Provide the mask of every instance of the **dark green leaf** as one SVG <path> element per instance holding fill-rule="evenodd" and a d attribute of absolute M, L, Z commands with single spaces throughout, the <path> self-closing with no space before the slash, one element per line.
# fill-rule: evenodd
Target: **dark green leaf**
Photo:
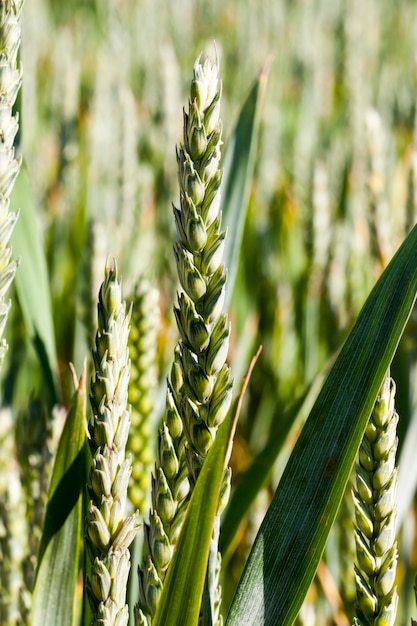
<path fill-rule="evenodd" d="M 23 165 L 21 171 L 15 183 L 12 195 L 12 205 L 20 208 L 20 213 L 12 237 L 13 254 L 20 259 L 20 263 L 15 280 L 19 300 L 28 332 L 37 354 L 45 376 L 46 387 L 49 391 L 51 406 L 56 403 L 59 397 L 58 388 L 58 370 L 48 273 L 39 222 L 35 204 L 26 169 Z"/>
<path fill-rule="evenodd" d="M 255 82 L 242 108 L 234 131 L 228 142 L 223 166 L 224 173 L 221 191 L 221 205 L 224 223 L 228 230 L 225 242 L 224 263 L 228 273 L 228 285 L 225 308 L 227 309 L 231 298 L 239 262 L 242 239 L 250 189 L 254 169 L 259 130 L 259 118 L 271 63 L 267 61 Z"/>
<path fill-rule="evenodd" d="M 417 227 L 415 227 L 384 272 L 365 304 L 360 315 L 323 387 L 295 446 L 272 502 L 259 531 L 247 562 L 227 619 L 227 626 L 264 624 L 290 626 L 296 618 L 319 562 L 331 527 L 334 521 L 365 428 L 383 378 L 390 364 L 415 300 L 417 287 Z"/>
<path fill-rule="evenodd" d="M 223 561 L 227 560 L 227 551 L 231 549 L 233 540 L 237 533 L 239 526 L 268 478 L 277 460 L 281 455 L 285 443 L 289 438 L 294 439 L 297 431 L 301 428 L 314 402 L 323 383 L 324 375 L 328 370 L 328 365 L 323 372 L 315 378 L 313 382 L 302 395 L 278 421 L 278 425 L 263 448 L 256 456 L 251 464 L 239 478 L 223 516 L 222 520 L 219 546 Z M 284 464 L 289 455 L 284 455 Z"/>

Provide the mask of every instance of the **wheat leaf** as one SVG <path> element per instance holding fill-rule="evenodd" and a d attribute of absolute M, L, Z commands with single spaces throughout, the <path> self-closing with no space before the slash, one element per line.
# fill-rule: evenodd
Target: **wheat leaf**
<path fill-rule="evenodd" d="M 363 308 L 361 313 L 323 387 L 295 446 L 269 509 L 258 533 L 228 615 L 227 626 L 266 624 L 292 625 L 297 615 L 316 570 L 337 511 L 361 440 L 381 383 L 395 352 L 416 297 L 417 283 L 417 228 L 415 226 L 375 286 Z"/>
<path fill-rule="evenodd" d="M 38 558 L 38 566 L 33 597 L 33 611 L 32 626 L 44 626 L 49 623 L 58 626 L 73 626 L 75 618 L 74 614 L 76 585 L 79 568 L 81 541 L 83 526 L 83 496 L 86 479 L 86 440 L 85 436 L 86 414 L 86 387 L 84 370 L 71 404 L 59 445 L 52 477 L 42 538 Z"/>
<path fill-rule="evenodd" d="M 221 190 L 222 198 L 221 202 L 224 224 L 228 230 L 225 246 L 224 257 L 224 263 L 228 270 L 228 288 L 226 294 L 225 308 L 227 311 L 229 305 L 237 272 L 251 182 L 255 164 L 256 151 L 259 134 L 259 120 L 268 78 L 271 62 L 267 60 L 253 85 L 240 113 L 235 129 L 227 144 L 223 166 L 224 172 Z"/>
<path fill-rule="evenodd" d="M 57 402 L 59 397 L 58 382 L 58 362 L 56 350 L 51 300 L 47 264 L 42 244 L 42 239 L 36 207 L 26 169 L 24 165 L 16 181 L 12 195 L 12 201 L 14 206 L 20 207 L 20 215 L 12 236 L 12 242 L 14 255 L 20 258 L 19 270 L 16 275 L 16 286 L 19 300 L 29 337 L 32 341 L 45 376 L 46 385 L 49 395 L 49 401 L 51 406 Z"/>

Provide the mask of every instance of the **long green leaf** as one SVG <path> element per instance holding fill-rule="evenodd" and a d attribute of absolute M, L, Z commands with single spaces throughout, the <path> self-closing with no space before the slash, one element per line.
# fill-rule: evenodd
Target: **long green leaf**
<path fill-rule="evenodd" d="M 330 529 L 333 523 L 365 428 L 383 378 L 390 364 L 415 300 L 417 288 L 417 228 L 415 226 L 375 286 L 324 385 L 295 446 L 273 499 L 255 541 L 229 612 L 227 626 L 263 624 L 289 626 L 294 622 L 319 563 Z"/>
<path fill-rule="evenodd" d="M 50 624 L 56 626 L 73 626 L 75 605 L 74 599 L 79 566 L 83 520 L 83 496 L 86 479 L 86 440 L 85 435 L 86 413 L 86 387 L 84 370 L 70 408 L 59 444 L 51 482 L 44 528 L 38 558 L 38 565 L 33 600 L 33 609 L 32 626 L 43 626 Z"/>
<path fill-rule="evenodd" d="M 232 493 L 230 500 L 222 517 L 219 547 L 223 562 L 227 560 L 228 552 L 233 549 L 233 540 L 237 535 L 239 527 L 244 520 L 248 511 L 268 478 L 279 457 L 280 467 L 285 464 L 289 454 L 282 454 L 285 443 L 288 439 L 295 439 L 295 432 L 300 429 L 310 411 L 323 383 L 324 377 L 330 367 L 326 367 L 307 388 L 302 395 L 282 416 L 278 421 L 278 426 L 272 434 L 265 445 L 255 457 L 251 464 L 239 478 Z M 285 457 L 281 461 L 281 456 Z"/>
<path fill-rule="evenodd" d="M 238 268 L 242 239 L 251 183 L 254 169 L 256 152 L 259 134 L 259 120 L 271 62 L 267 61 L 256 79 L 242 108 L 235 128 L 228 142 L 225 154 L 224 165 L 224 173 L 221 192 L 221 205 L 224 223 L 228 230 L 225 242 L 224 263 L 228 270 L 228 288 L 226 292 L 225 308 L 227 309 L 231 298 Z"/>
<path fill-rule="evenodd" d="M 223 473 L 229 458 L 235 429 L 244 393 L 257 356 L 255 356 L 246 375 L 243 379 L 240 391 L 234 400 L 227 416 L 220 428 L 212 447 L 204 463 L 192 495 L 181 531 L 166 578 L 156 614 L 151 626 L 197 626 L 204 583 L 211 538 L 213 533 L 213 525 L 217 512 Z"/>
<path fill-rule="evenodd" d="M 45 376 L 46 387 L 50 395 L 49 399 L 51 406 L 56 403 L 59 397 L 58 386 L 58 362 L 56 352 L 51 300 L 46 259 L 43 247 L 38 215 L 26 168 L 23 164 L 12 193 L 12 202 L 14 206 L 20 207 L 20 213 L 12 237 L 13 255 L 20 258 L 20 263 L 15 280 L 19 300 L 28 332 L 37 354 Z"/>

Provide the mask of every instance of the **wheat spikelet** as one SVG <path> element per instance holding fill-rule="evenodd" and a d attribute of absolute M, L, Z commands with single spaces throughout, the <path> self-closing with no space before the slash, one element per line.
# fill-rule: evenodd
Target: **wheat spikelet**
<path fill-rule="evenodd" d="M 92 624 L 103 626 L 126 626 L 128 622 L 128 608 L 126 602 L 126 590 L 130 567 L 130 556 L 129 547 L 139 528 L 138 511 L 125 518 L 128 483 L 131 471 L 131 462 L 126 456 L 126 445 L 130 423 L 130 410 L 127 403 L 130 364 L 128 354 L 129 314 L 121 297 L 121 287 L 118 280 L 116 264 L 113 268 L 106 269 L 105 278 L 100 290 L 98 308 L 98 328 L 93 353 L 94 371 L 91 381 L 90 398 L 93 416 L 89 423 L 90 445 L 92 456 L 89 491 L 91 497 L 86 524 L 86 544 L 92 564 L 91 573 L 87 581 L 87 593 L 93 613 Z"/>
<path fill-rule="evenodd" d="M 167 393 L 167 413 L 159 440 L 159 457 L 152 485 L 152 500 L 153 512 L 145 529 L 147 552 L 144 568 L 140 572 L 140 610 L 137 614 L 137 624 L 145 623 L 146 615 L 153 616 L 188 499 L 188 490 L 193 485 L 216 435 L 217 430 L 227 413 L 231 401 L 232 381 L 226 359 L 228 351 L 230 327 L 227 317 L 222 311 L 226 278 L 226 272 L 222 261 L 225 233 L 221 230 L 220 189 L 222 174 L 220 167 L 222 126 L 219 116 L 221 89 L 217 65 L 207 58 L 203 64 L 197 59 L 194 69 L 188 112 L 184 112 L 184 141 L 177 149 L 177 156 L 180 191 L 180 208 L 173 207 L 178 237 L 174 250 L 181 290 L 178 296 L 178 305 L 174 310 L 180 337 L 176 350 Z M 213 538 L 213 548 L 209 566 L 214 573 L 216 581 L 210 587 L 208 606 L 203 601 L 203 621 L 206 612 L 215 623 L 220 623 L 219 611 L 220 601 L 217 579 L 220 567 L 217 552 L 217 537 L 215 532 Z M 224 502 L 230 483 L 230 472 L 225 473 Z"/>
<path fill-rule="evenodd" d="M 395 384 L 390 377 L 386 376 L 376 401 L 360 447 L 356 469 L 356 487 L 353 491 L 356 521 L 355 530 L 357 563 L 355 570 L 357 602 L 354 622 L 355 626 L 394 626 L 398 599 L 395 583 L 397 556 L 397 549 L 395 537 L 397 470 L 395 466 L 397 443 L 396 431 L 398 416 L 394 408 Z"/>
<path fill-rule="evenodd" d="M 157 383 L 157 338 L 159 319 L 158 292 L 146 280 L 141 279 L 135 291 L 131 319 L 131 328 L 129 338 L 129 351 L 131 362 L 131 369 L 128 396 L 132 411 L 131 418 L 132 424 L 128 444 L 128 449 L 133 458 L 132 467 L 132 475 L 129 487 L 129 499 L 138 510 L 144 510 L 150 481 L 150 470 L 154 457 L 150 442 L 152 430 L 151 419 L 154 405 Z"/>
<path fill-rule="evenodd" d="M 2 337 L 7 320 L 10 302 L 6 300 L 6 293 L 15 275 L 17 264 L 11 257 L 10 238 L 19 213 L 9 213 L 10 196 L 15 180 L 20 170 L 21 157 L 16 158 L 14 147 L 15 138 L 18 130 L 18 114 L 13 115 L 13 109 L 22 79 L 22 71 L 18 63 L 18 54 L 20 46 L 21 32 L 21 13 L 23 5 L 23 0 L 3 0 L 0 4 L 0 341 L 0 364 L 3 359 L 8 346 Z"/>

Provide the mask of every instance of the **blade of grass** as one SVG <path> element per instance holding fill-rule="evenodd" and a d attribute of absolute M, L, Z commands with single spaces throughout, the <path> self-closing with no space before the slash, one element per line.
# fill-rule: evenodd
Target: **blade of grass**
<path fill-rule="evenodd" d="M 276 492 L 253 545 L 227 619 L 227 626 L 263 624 L 290 626 L 295 620 L 318 565 L 331 527 L 335 518 L 367 422 L 383 378 L 392 359 L 415 301 L 417 286 L 417 228 L 415 226 L 381 277 L 368 298 L 323 387 L 294 448 Z"/>
<path fill-rule="evenodd" d="M 59 397 L 58 384 L 58 365 L 55 342 L 53 321 L 47 267 L 36 209 L 27 171 L 23 164 L 12 193 L 12 205 L 20 207 L 20 215 L 12 236 L 12 243 L 14 255 L 20 258 L 19 270 L 16 275 L 16 285 L 19 301 L 23 314 L 28 333 L 32 341 L 45 376 L 45 383 L 50 395 L 49 401 L 51 406 L 55 405 Z"/>
<path fill-rule="evenodd" d="M 223 514 L 222 519 L 219 545 L 223 562 L 227 560 L 229 550 L 233 550 L 233 539 L 237 534 L 239 527 L 266 481 L 283 449 L 285 442 L 289 439 L 295 439 L 295 431 L 298 431 L 309 413 L 323 383 L 325 375 L 330 367 L 326 367 L 312 382 L 297 401 L 286 411 L 278 422 L 278 427 L 244 473 L 239 477 L 226 509 Z"/>
<path fill-rule="evenodd" d="M 42 538 L 38 558 L 38 565 L 33 598 L 33 609 L 32 626 L 44 626 L 49 623 L 58 626 L 74 626 L 75 606 L 74 602 L 80 557 L 81 539 L 83 532 L 83 495 L 86 482 L 86 392 L 86 372 L 84 368 L 68 414 L 59 445 L 52 477 Z"/>
<path fill-rule="evenodd" d="M 256 150 L 259 134 L 259 120 L 269 72 L 271 61 L 267 60 L 257 78 L 242 108 L 234 131 L 228 142 L 224 160 L 224 172 L 221 191 L 221 205 L 223 217 L 223 224 L 229 229 L 225 242 L 224 263 L 228 270 L 228 287 L 226 294 L 225 311 L 229 307 L 237 272 L 249 194 L 255 163 Z"/>
<path fill-rule="evenodd" d="M 219 429 L 212 447 L 203 465 L 190 501 L 182 528 L 166 578 L 156 614 L 151 626 L 197 626 L 204 584 L 210 543 L 212 536 L 214 519 L 216 515 L 223 474 L 229 460 L 236 425 L 246 387 L 252 370 L 260 351 L 252 360 L 248 372 L 243 378 L 240 391 L 234 400 L 227 416 Z"/>

